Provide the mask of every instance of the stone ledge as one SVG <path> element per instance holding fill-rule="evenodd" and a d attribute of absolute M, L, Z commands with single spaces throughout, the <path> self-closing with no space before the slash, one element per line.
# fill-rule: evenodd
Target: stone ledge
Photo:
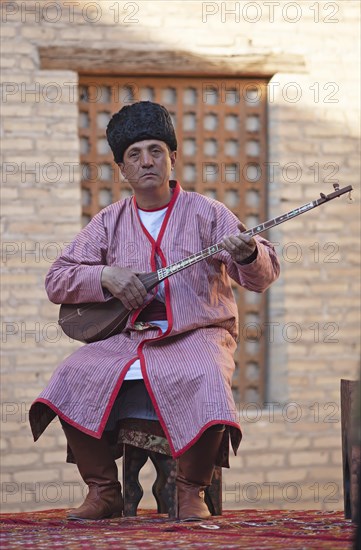
<path fill-rule="evenodd" d="M 271 77 L 276 73 L 306 73 L 306 66 L 303 56 L 285 53 L 254 53 L 239 55 L 209 55 L 205 56 L 185 51 L 151 51 L 129 50 L 120 48 L 112 49 L 95 49 L 72 47 L 39 47 L 40 64 L 41 69 L 62 70 L 72 70 L 85 74 L 126 74 L 139 75 L 208 76 Z"/>

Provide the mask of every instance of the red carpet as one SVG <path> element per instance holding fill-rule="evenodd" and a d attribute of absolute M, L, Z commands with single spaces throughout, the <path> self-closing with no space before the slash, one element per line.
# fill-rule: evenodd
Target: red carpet
<path fill-rule="evenodd" d="M 1 531 L 0 549 L 14 549 L 18 548 L 35 549 L 105 549 L 112 548 L 121 550 L 156 549 L 168 550 L 179 549 L 200 549 L 204 548 L 237 550 L 278 549 L 301 550 L 314 549 L 344 550 L 353 548 L 354 526 L 350 520 L 345 520 L 342 512 L 297 511 L 263 511 L 255 510 L 225 511 L 223 515 L 202 523 L 182 523 L 170 520 L 165 516 L 157 515 L 154 511 L 141 510 L 136 518 L 127 518 L 89 522 L 66 521 L 64 510 L 47 510 L 39 512 L 4 514 L 0 516 Z"/>

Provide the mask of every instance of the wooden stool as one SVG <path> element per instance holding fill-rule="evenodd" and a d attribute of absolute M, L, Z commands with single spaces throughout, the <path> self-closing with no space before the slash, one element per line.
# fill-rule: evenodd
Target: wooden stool
<path fill-rule="evenodd" d="M 359 521 L 359 494 L 361 479 L 361 456 L 360 433 L 357 438 L 356 429 L 354 423 L 358 424 L 358 430 L 360 430 L 359 423 L 353 415 L 358 411 L 358 415 L 360 416 L 359 408 L 361 403 L 356 403 L 358 397 L 360 401 L 360 395 L 357 395 L 360 383 L 359 381 L 341 380 L 341 421 L 342 443 L 343 475 L 344 503 L 344 513 L 346 519 L 352 519 L 353 522 Z"/>
<path fill-rule="evenodd" d="M 151 490 L 157 503 L 157 512 L 163 514 L 168 513 L 169 518 L 176 518 L 178 508 L 176 482 L 177 468 L 177 461 L 172 458 L 168 442 L 161 427 L 159 422 L 136 419 L 127 419 L 122 422 L 120 433 L 123 441 L 123 476 L 124 517 L 136 516 L 138 505 L 143 495 L 143 489 L 139 481 L 139 472 L 149 458 L 156 469 L 157 476 Z M 222 471 L 221 467 L 216 467 L 213 477 L 211 486 L 205 490 L 205 500 L 212 515 L 222 515 Z"/>

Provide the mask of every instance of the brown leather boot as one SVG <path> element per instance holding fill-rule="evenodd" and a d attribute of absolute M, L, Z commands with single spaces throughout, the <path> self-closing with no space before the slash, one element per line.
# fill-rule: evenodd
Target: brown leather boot
<path fill-rule="evenodd" d="M 223 425 L 215 425 L 205 431 L 196 443 L 178 459 L 178 474 L 176 479 L 176 483 L 178 492 L 178 519 L 185 521 L 192 521 L 208 519 L 211 515 L 204 499 L 205 495 L 205 488 L 211 484 L 214 470 L 215 463 L 225 428 Z"/>
<path fill-rule="evenodd" d="M 67 518 L 74 520 L 95 520 L 118 517 L 122 516 L 123 506 L 123 500 L 121 490 L 121 486 L 118 480 L 118 471 L 116 463 L 112 456 L 108 442 L 104 436 L 100 440 L 86 434 L 66 423 L 61 421 L 63 429 L 70 447 L 72 451 L 81 476 L 90 489 L 85 500 L 81 506 L 68 512 Z"/>

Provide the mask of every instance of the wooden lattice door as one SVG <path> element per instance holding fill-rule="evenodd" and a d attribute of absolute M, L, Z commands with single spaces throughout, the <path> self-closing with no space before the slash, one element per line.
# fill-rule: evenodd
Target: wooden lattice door
<path fill-rule="evenodd" d="M 80 78 L 79 109 L 82 175 L 83 217 L 85 223 L 102 208 L 132 193 L 130 187 L 122 182 L 105 137 L 105 128 L 112 114 L 133 101 L 146 100 L 156 101 L 166 106 L 171 114 L 177 135 L 178 145 L 178 155 L 175 175 L 184 189 L 201 193 L 221 201 L 249 228 L 266 219 L 267 144 L 266 111 L 267 81 L 262 79 L 220 79 L 145 77 L 89 77 L 83 74 Z M 265 341 L 266 303 L 264 295 L 245 291 L 235 286 L 234 290 L 238 305 L 240 318 L 240 341 L 235 355 L 236 371 L 233 380 L 233 389 L 237 403 L 255 402 L 262 403 L 264 399 L 266 350 Z"/>

